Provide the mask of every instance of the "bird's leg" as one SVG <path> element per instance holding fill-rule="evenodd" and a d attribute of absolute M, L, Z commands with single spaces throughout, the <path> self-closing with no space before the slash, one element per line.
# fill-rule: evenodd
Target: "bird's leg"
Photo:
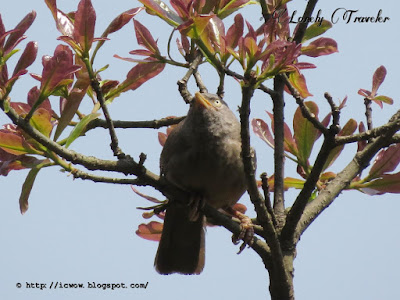
<path fill-rule="evenodd" d="M 189 205 L 188 203 L 189 209 L 189 220 L 194 221 L 198 220 L 198 219 L 200 216 L 200 212 L 203 207 L 204 207 L 205 203 L 205 199 L 202 195 L 197 193 L 193 193 L 190 198 Z"/>
<path fill-rule="evenodd" d="M 240 240 L 244 240 L 240 247 L 239 250 L 238 254 L 239 254 L 243 251 L 246 246 L 247 245 L 251 246 L 253 242 L 254 232 L 254 225 L 249 217 L 239 211 L 234 209 L 231 207 L 225 209 L 225 211 L 234 217 L 239 218 L 241 230 L 238 236 L 233 235 L 232 240 L 234 244 L 238 244 Z"/>

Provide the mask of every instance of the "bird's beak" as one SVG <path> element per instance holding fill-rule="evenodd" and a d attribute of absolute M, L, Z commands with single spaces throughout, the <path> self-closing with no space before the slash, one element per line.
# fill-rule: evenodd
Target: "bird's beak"
<path fill-rule="evenodd" d="M 212 105 L 201 93 L 197 92 L 196 91 L 194 100 L 196 105 L 200 105 L 200 107 L 207 109 L 211 108 L 212 106 Z"/>

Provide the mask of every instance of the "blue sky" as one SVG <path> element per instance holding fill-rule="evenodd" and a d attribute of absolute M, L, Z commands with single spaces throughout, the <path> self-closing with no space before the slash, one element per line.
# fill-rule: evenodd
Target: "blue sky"
<path fill-rule="evenodd" d="M 136 206 L 147 206 L 147 202 L 135 195 L 128 186 L 116 186 L 75 180 L 55 168 L 41 171 L 30 196 L 30 209 L 21 217 L 18 205 L 19 193 L 27 171 L 12 172 L 6 177 L 0 177 L 1 200 L 0 205 L 0 299 L 110 299 L 153 299 L 163 297 L 167 299 L 196 299 L 228 297 L 234 299 L 255 297 L 269 299 L 267 273 L 257 255 L 249 249 L 237 256 L 238 247 L 231 244 L 231 234 L 222 228 L 207 228 L 206 268 L 200 276 L 159 276 L 152 266 L 158 243 L 143 240 L 135 235 L 136 228 L 143 220 Z M 399 295 L 397 288 L 400 264 L 395 255 L 400 251 L 399 218 L 400 203 L 398 195 L 369 196 L 356 192 L 344 192 L 311 226 L 300 241 L 295 266 L 295 284 L 296 300 L 337 299 L 396 299 Z M 318 69 L 304 71 L 310 91 L 314 96 L 309 99 L 318 103 L 322 115 L 329 111 L 322 94 L 328 91 L 336 101 L 348 96 L 348 104 L 341 116 L 342 124 L 348 119 L 364 120 L 363 99 L 357 93 L 359 88 L 370 89 L 373 73 L 381 64 L 387 68 L 388 74 L 379 92 L 394 98 L 394 105 L 383 109 L 374 106 L 374 125 L 381 125 L 400 107 L 396 92 L 400 78 L 398 56 L 400 43 L 397 38 L 400 24 L 398 1 L 333 1 L 321 0 L 316 7 L 327 20 L 337 8 L 355 9 L 360 16 L 375 16 L 381 8 L 383 15 L 391 18 L 383 24 L 353 24 L 338 23 L 326 34 L 338 41 L 339 53 L 314 59 L 306 58 L 301 60 L 317 64 Z M 179 97 L 176 81 L 184 75 L 185 70 L 167 67 L 163 73 L 135 91 L 124 94 L 110 106 L 112 116 L 119 120 L 149 120 L 171 115 L 184 115 L 188 108 Z M 7 30 L 14 27 L 25 14 L 34 9 L 39 15 L 28 33 L 27 41 L 34 40 L 39 42 L 39 57 L 53 53 L 59 34 L 56 30 L 51 15 L 43 1 L 14 0 L 3 4 L 0 11 Z M 127 57 L 129 51 L 138 48 L 131 23 L 122 30 L 111 36 L 99 55 L 96 68 L 111 64 L 102 77 L 123 80 L 132 65 L 111 57 L 115 54 Z M 141 152 L 147 153 L 146 167 L 157 173 L 161 147 L 158 142 L 156 129 L 118 130 L 122 150 L 137 158 Z M 49 286 L 52 281 L 67 283 L 148 283 L 147 289 L 104 290 L 100 289 L 26 289 L 26 283 L 45 283 Z M 80 153 L 112 159 L 107 132 L 97 128 L 71 146 Z M 121 12 L 140 5 L 132 0 L 107 1 L 93 0 L 98 20 L 96 30 L 98 37 L 111 20 Z M 158 18 L 149 16 L 142 12 L 137 19 L 150 29 L 163 52 L 170 32 Z M 258 174 L 264 172 L 273 173 L 272 151 L 256 137 L 251 137 L 258 156 Z M 272 111 L 271 101 L 257 91 L 252 106 L 252 117 L 267 119 L 265 110 Z M 36 82 L 28 76 L 15 86 L 11 96 L 13 101 L 25 101 L 27 92 Z M 229 80 L 226 89 L 226 99 L 233 110 L 240 104 L 240 87 L 234 80 Z M 200 70 L 210 91 L 215 91 L 217 79 L 212 69 L 204 68 Z M 338 171 L 350 161 L 356 147 L 348 146 L 344 157 L 332 167 L 332 171 Z M 243 11 L 244 18 L 258 22 L 260 9 L 255 6 Z M 296 107 L 294 99 L 286 97 L 286 121 L 290 120 Z M 79 1 L 58 1 L 58 6 L 65 11 L 75 10 Z M 288 9 L 302 11 L 307 1 L 293 0 Z M 40 73 L 41 59 L 37 59 L 29 72 Z M 286 175 L 295 177 L 295 166 L 288 161 Z M 289 206 L 298 191 L 289 191 L 286 196 Z M 161 196 L 150 188 L 140 188 L 142 192 L 157 196 Z M 254 216 L 248 198 L 244 196 L 242 200 L 249 208 L 249 215 Z M 4 114 L 0 114 L 0 124 L 9 122 Z M 23 284 L 21 289 L 16 288 L 17 283 Z M 86 110 L 91 108 L 87 99 Z"/>

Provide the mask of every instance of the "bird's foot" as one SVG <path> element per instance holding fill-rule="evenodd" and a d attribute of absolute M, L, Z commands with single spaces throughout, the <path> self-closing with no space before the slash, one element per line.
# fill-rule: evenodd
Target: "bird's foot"
<path fill-rule="evenodd" d="M 203 208 L 205 204 L 205 199 L 203 196 L 194 193 L 194 194 L 191 195 L 190 200 L 188 205 L 189 207 L 189 220 L 192 221 L 197 221 L 200 216 L 200 212 Z"/>
<path fill-rule="evenodd" d="M 253 242 L 254 232 L 254 225 L 249 217 L 242 213 L 238 211 L 231 208 L 230 207 L 227 211 L 233 216 L 239 219 L 240 221 L 240 226 L 241 230 L 238 236 L 233 235 L 232 237 L 232 241 L 235 245 L 239 244 L 242 239 L 243 243 L 240 246 L 238 254 L 239 254 L 245 249 L 246 245 L 250 247 L 251 246 Z"/>

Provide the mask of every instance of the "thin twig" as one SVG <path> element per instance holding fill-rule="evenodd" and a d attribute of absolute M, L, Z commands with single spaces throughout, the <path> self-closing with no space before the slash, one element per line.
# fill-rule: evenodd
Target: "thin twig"
<path fill-rule="evenodd" d="M 262 188 L 264 193 L 264 197 L 267 210 L 271 217 L 273 223 L 275 227 L 277 226 L 277 222 L 276 219 L 272 206 L 270 196 L 269 186 L 267 173 L 263 172 L 260 176 L 262 184 Z"/>
<path fill-rule="evenodd" d="M 189 91 L 187 87 L 187 83 L 190 77 L 196 72 L 197 68 L 202 61 L 203 57 L 201 53 L 199 53 L 190 64 L 190 66 L 187 72 L 184 77 L 177 82 L 179 91 L 182 97 L 186 103 L 190 103 L 193 97 Z"/>
<path fill-rule="evenodd" d="M 340 110 L 339 108 L 334 102 L 331 95 L 330 94 L 326 92 L 324 95 L 324 96 L 328 102 L 331 108 L 332 118 L 332 125 L 337 127 L 337 130 L 339 130 L 340 122 Z"/>
<path fill-rule="evenodd" d="M 372 116 L 372 101 L 365 97 L 364 102 L 366 109 L 365 113 L 367 124 L 367 128 L 368 130 L 372 130 L 373 129 Z"/>
<path fill-rule="evenodd" d="M 134 179 L 122 178 L 116 178 L 106 177 L 90 174 L 77 169 L 75 169 L 70 173 L 72 174 L 74 178 L 78 178 L 84 180 L 89 180 L 98 183 L 109 183 L 114 184 L 133 185 L 143 185 L 143 182 L 135 178 Z"/>
<path fill-rule="evenodd" d="M 114 128 L 127 129 L 138 128 L 142 128 L 159 129 L 159 128 L 177 124 L 183 120 L 185 116 L 179 117 L 168 117 L 156 120 L 142 121 L 113 121 Z M 100 119 L 95 119 L 90 122 L 87 126 L 87 130 L 98 128 L 108 128 L 106 120 Z"/>
<path fill-rule="evenodd" d="M 208 91 L 208 90 L 204 84 L 202 80 L 201 76 L 198 70 L 196 69 L 193 74 L 196 82 L 196 84 L 198 87 L 200 92 L 203 93 L 207 93 Z"/>
<path fill-rule="evenodd" d="M 107 125 L 109 132 L 111 140 L 111 144 L 110 145 L 114 155 L 115 156 L 119 159 L 124 159 L 125 155 L 119 147 L 118 144 L 118 140 L 111 117 L 104 99 L 103 94 L 101 90 L 100 85 L 97 79 L 92 79 L 91 84 L 92 87 L 96 94 L 98 100 L 102 109 Z"/>

